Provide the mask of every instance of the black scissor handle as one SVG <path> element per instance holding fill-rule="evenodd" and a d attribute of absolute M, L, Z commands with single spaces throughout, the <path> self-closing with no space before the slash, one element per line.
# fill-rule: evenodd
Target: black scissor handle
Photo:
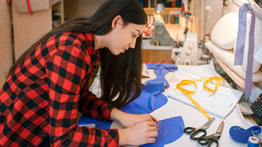
<path fill-rule="evenodd" d="M 204 137 L 199 137 L 197 140 L 199 144 L 204 145 L 208 144 L 207 145 L 207 147 L 210 147 L 212 145 L 213 147 L 213 144 L 216 144 L 216 147 L 220 146 L 219 145 L 219 144 L 218 140 L 214 137 L 210 137 L 210 138 L 203 136 Z"/>
<path fill-rule="evenodd" d="M 184 133 L 189 134 L 190 134 L 196 130 L 196 128 L 191 127 L 188 127 L 184 128 Z"/>
<path fill-rule="evenodd" d="M 208 144 L 209 142 L 208 138 L 205 136 L 201 137 L 200 136 L 197 140 L 199 144 L 204 145 Z"/>
<path fill-rule="evenodd" d="M 190 137 L 192 140 L 197 140 L 197 139 L 206 135 L 206 130 L 202 129 L 197 129 L 199 130 L 195 130 L 192 134 L 191 132 Z"/>
<path fill-rule="evenodd" d="M 212 138 L 209 142 L 207 146 L 208 147 L 214 146 L 211 144 L 216 144 L 216 147 L 220 146 L 219 145 L 219 143 L 217 139 L 216 138 Z"/>

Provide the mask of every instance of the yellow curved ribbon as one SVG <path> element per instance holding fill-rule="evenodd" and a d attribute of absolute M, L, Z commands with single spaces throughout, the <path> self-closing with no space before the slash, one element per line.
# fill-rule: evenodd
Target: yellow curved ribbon
<path fill-rule="evenodd" d="M 209 119 L 211 119 L 211 117 L 197 102 L 193 99 L 191 95 L 195 93 L 197 91 L 197 87 L 196 82 L 199 81 L 206 79 L 204 83 L 203 84 L 203 88 L 209 92 L 215 92 L 218 88 L 221 82 L 224 78 L 215 76 L 214 77 L 210 77 L 210 78 L 207 77 L 195 80 L 185 80 L 179 81 L 181 82 L 176 85 L 177 89 L 181 91 L 183 93 L 188 96 L 190 100 L 197 108 L 203 115 Z M 192 84 L 193 84 L 195 88 L 195 90 L 188 90 L 182 87 L 188 85 L 189 85 Z M 213 81 L 217 81 L 216 82 L 214 89 L 212 89 L 207 86 L 208 82 L 209 83 Z"/>

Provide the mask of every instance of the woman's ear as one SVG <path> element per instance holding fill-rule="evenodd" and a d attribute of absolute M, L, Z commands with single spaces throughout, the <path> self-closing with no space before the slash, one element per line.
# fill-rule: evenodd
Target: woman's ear
<path fill-rule="evenodd" d="M 119 15 L 117 15 L 117 17 L 116 15 L 112 21 L 112 29 L 116 28 L 117 25 L 120 24 L 122 25 L 123 24 L 123 20 L 121 16 Z"/>

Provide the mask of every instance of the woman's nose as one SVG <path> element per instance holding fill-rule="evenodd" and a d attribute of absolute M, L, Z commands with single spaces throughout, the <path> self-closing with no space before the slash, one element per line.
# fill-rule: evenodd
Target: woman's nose
<path fill-rule="evenodd" d="M 129 48 L 135 48 L 136 40 L 137 39 L 133 39 L 129 44 Z"/>

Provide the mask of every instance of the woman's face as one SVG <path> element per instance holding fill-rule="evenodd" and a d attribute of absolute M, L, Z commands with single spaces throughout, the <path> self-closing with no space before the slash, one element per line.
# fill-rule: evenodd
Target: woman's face
<path fill-rule="evenodd" d="M 112 29 L 109 33 L 108 44 L 107 46 L 111 53 L 115 55 L 120 55 L 118 54 L 123 53 L 127 50 L 131 48 L 135 48 L 136 40 L 142 33 L 145 27 L 145 25 L 139 25 L 131 23 L 127 24 L 129 25 L 124 25 L 122 18 L 119 16 L 114 19 L 112 23 Z"/>

